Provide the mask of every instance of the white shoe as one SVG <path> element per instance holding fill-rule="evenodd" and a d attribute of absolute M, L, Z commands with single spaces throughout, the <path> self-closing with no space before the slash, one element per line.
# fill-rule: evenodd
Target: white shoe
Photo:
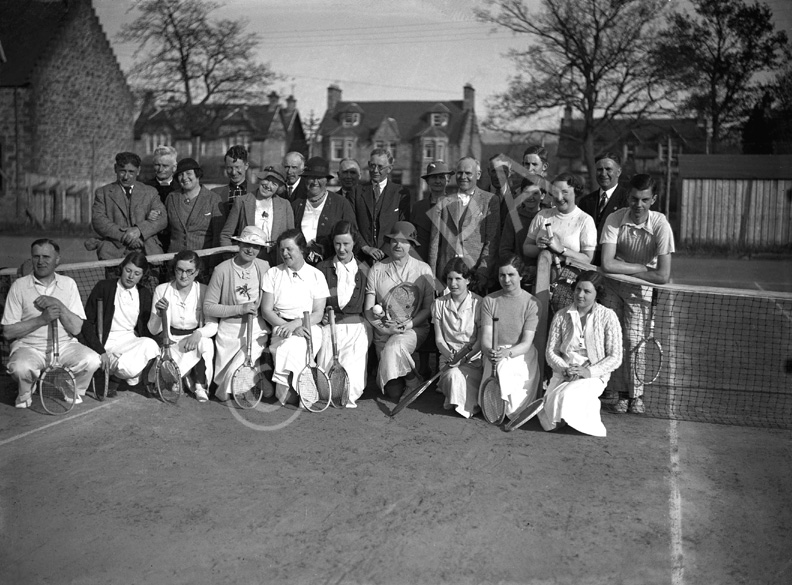
<path fill-rule="evenodd" d="M 77 393 L 74 404 L 80 404 L 83 402 L 82 397 L 78 394 Z"/>
<path fill-rule="evenodd" d="M 208 401 L 209 399 L 206 389 L 202 385 L 196 384 L 194 392 L 196 399 L 199 403 L 203 403 Z"/>
<path fill-rule="evenodd" d="M 30 408 L 32 405 L 32 398 L 28 397 L 27 399 L 21 402 L 16 402 L 15 404 L 15 408 L 22 409 Z"/>

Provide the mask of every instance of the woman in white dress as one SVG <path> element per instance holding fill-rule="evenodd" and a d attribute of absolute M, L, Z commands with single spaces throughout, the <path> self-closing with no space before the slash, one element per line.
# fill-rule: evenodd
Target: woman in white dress
<path fill-rule="evenodd" d="M 339 361 L 349 376 L 349 400 L 345 407 L 354 408 L 366 385 L 367 353 L 372 341 L 372 331 L 371 326 L 363 315 L 363 306 L 368 269 L 366 265 L 356 260 L 353 253 L 358 234 L 353 223 L 343 220 L 336 223 L 330 235 L 335 251 L 335 257 L 318 263 L 317 268 L 324 276 L 327 282 L 330 294 L 326 304 L 333 309 L 335 315 L 337 344 Z M 322 345 L 317 358 L 318 365 L 327 372 L 332 364 L 333 357 L 331 333 L 327 314 L 322 321 L 323 329 Z"/>
<path fill-rule="evenodd" d="M 230 237 L 239 244 L 239 251 L 234 257 L 218 265 L 214 270 L 205 294 L 203 307 L 205 318 L 219 320 L 216 338 L 216 349 L 214 382 L 218 385 L 214 396 L 221 401 L 227 401 L 234 372 L 244 363 L 247 351 L 247 317 L 252 314 L 252 341 L 251 361 L 259 367 L 257 363 L 263 352 L 269 335 L 266 323 L 260 314 L 263 281 L 270 264 L 258 258 L 259 251 L 268 243 L 261 229 L 254 226 L 246 226 L 239 236 Z M 259 380 L 264 389 L 264 397 L 272 396 L 272 388 L 263 377 Z"/>
<path fill-rule="evenodd" d="M 484 365 L 483 380 L 489 378 L 492 373 L 493 367 L 497 368 L 502 398 L 506 404 L 506 415 L 510 418 L 536 397 L 539 380 L 537 352 L 533 342 L 539 315 L 539 305 L 535 298 L 521 287 L 521 279 L 524 272 L 524 265 L 517 253 L 499 259 L 498 274 L 502 289 L 486 296 L 482 303 L 482 322 L 480 339 Z M 492 345 L 493 316 L 498 318 L 496 347 Z"/>
<path fill-rule="evenodd" d="M 375 263 L 369 271 L 364 304 L 365 315 L 374 328 L 374 344 L 379 359 L 378 374 L 378 385 L 390 398 L 398 400 L 406 388 L 411 391 L 423 382 L 415 371 L 415 363 L 412 355 L 429 335 L 429 320 L 435 289 L 434 277 L 428 264 L 411 256 L 410 252 L 413 246 L 418 246 L 416 229 L 410 222 L 400 221 L 395 223 L 390 233 L 385 236 L 390 242 L 390 256 L 382 261 Z M 376 303 L 382 305 L 392 289 L 403 283 L 415 285 L 417 296 L 412 318 L 402 323 L 390 318 L 384 319 L 372 312 Z"/>
<path fill-rule="evenodd" d="M 305 238 L 299 229 L 292 229 L 284 232 L 279 236 L 277 244 L 283 263 L 271 269 L 264 279 L 263 290 L 262 314 L 272 328 L 272 339 L 270 347 L 274 362 L 272 381 L 275 385 L 275 395 L 281 404 L 297 404 L 300 400 L 296 390 L 296 379 L 307 363 L 307 335 L 311 337 L 315 357 L 321 345 L 322 331 L 319 325 L 323 318 L 326 300 L 330 295 L 325 278 L 320 271 L 306 263 L 307 246 Z M 303 328 L 303 313 L 310 312 L 310 329 Z"/>
<path fill-rule="evenodd" d="M 480 351 L 479 330 L 481 319 L 481 297 L 468 290 L 473 274 L 461 256 L 450 260 L 444 270 L 443 278 L 449 292 L 434 301 L 432 309 L 436 345 L 440 354 L 441 367 L 452 361 L 456 353 L 472 345 L 474 355 Z M 454 408 L 462 417 L 469 418 L 479 410 L 477 399 L 478 391 L 482 379 L 481 360 L 477 358 L 450 368 L 438 380 L 438 390 L 445 396 L 444 409 Z"/>
<path fill-rule="evenodd" d="M 604 277 L 596 271 L 586 271 L 579 276 L 575 284 L 572 304 L 555 314 L 552 322 L 545 357 L 554 371 L 544 399 L 544 409 L 537 415 L 544 430 L 550 431 L 567 424 L 580 432 L 595 436 L 606 437 L 606 430 L 601 420 L 599 397 L 604 390 L 611 374 L 622 362 L 622 338 L 621 327 L 615 312 L 595 302 L 604 293 Z"/>
<path fill-rule="evenodd" d="M 166 311 L 170 338 L 174 343 L 171 347 L 171 353 L 187 386 L 192 390 L 197 400 L 202 403 L 208 401 L 207 389 L 209 380 L 213 380 L 214 343 L 212 337 L 217 333 L 219 319 L 213 318 L 204 319 L 203 307 L 207 286 L 194 281 L 201 271 L 200 257 L 192 250 L 182 250 L 176 254 L 173 260 L 174 268 L 174 277 L 172 281 L 157 286 L 154 293 L 153 302 L 154 309 L 148 323 L 149 330 L 154 334 L 159 334 L 162 330 L 160 311 Z"/>
<path fill-rule="evenodd" d="M 113 396 L 117 390 L 133 388 L 150 381 L 154 360 L 159 354 L 159 347 L 147 327 L 152 305 L 151 291 L 138 285 L 149 267 L 145 254 L 141 252 L 131 252 L 122 260 L 119 279 L 103 280 L 97 283 L 90 294 L 86 304 L 86 314 L 97 315 L 98 301 L 103 301 L 103 331 L 98 333 L 95 326 L 85 327 L 83 331 L 87 345 L 101 355 L 103 368 L 110 370 L 111 378 L 107 396 Z"/>

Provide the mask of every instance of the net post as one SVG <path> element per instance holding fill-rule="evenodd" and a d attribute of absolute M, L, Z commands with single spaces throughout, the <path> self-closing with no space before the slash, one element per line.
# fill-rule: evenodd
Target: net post
<path fill-rule="evenodd" d="M 533 344 L 537 352 L 538 371 L 540 377 L 537 392 L 537 398 L 541 398 L 543 394 L 543 384 L 545 360 L 545 350 L 547 342 L 549 323 L 550 283 L 551 279 L 552 254 L 546 250 L 542 250 L 539 255 L 537 261 L 537 270 L 534 293 L 539 305 L 539 318 L 536 332 L 535 332 Z"/>

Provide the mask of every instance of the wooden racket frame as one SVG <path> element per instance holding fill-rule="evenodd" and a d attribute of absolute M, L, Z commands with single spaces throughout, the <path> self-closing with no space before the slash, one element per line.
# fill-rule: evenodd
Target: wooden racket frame
<path fill-rule="evenodd" d="M 500 425 L 503 421 L 505 417 L 505 404 L 500 404 L 502 409 L 498 418 L 494 419 L 490 419 L 485 412 L 483 397 L 486 389 L 489 385 L 491 381 L 495 381 L 500 392 L 500 386 L 497 371 L 497 364 L 492 364 L 492 373 L 488 379 L 480 386 L 478 400 L 483 415 L 486 421 L 491 424 Z M 498 347 L 497 325 L 499 318 L 493 316 L 492 321 L 491 344 L 491 348 L 494 349 Z M 503 403 L 503 400 L 499 394 L 498 399 Z"/>
<path fill-rule="evenodd" d="M 635 379 L 643 385 L 652 385 L 659 377 L 662 369 L 664 358 L 664 354 L 662 346 L 658 340 L 654 337 L 655 321 L 655 315 L 659 297 L 659 289 L 652 286 L 652 293 L 648 319 L 644 337 L 636 347 L 633 353 L 633 360 L 632 368 Z M 650 343 L 654 344 L 658 349 L 660 356 L 660 362 L 654 375 L 651 379 L 643 380 L 640 370 L 638 356 L 641 351 L 644 350 L 644 372 L 646 367 L 645 349 Z"/>
<path fill-rule="evenodd" d="M 249 409 L 253 408 L 259 404 L 263 394 L 263 390 L 259 387 L 257 392 L 252 393 L 254 400 L 249 400 L 243 401 L 241 396 L 248 393 L 240 393 L 234 392 L 234 388 L 233 379 L 236 378 L 237 373 L 242 371 L 243 367 L 253 369 L 252 354 L 253 323 L 254 315 L 248 313 L 246 323 L 246 354 L 244 363 L 237 368 L 232 379 L 231 389 L 231 393 L 235 403 L 242 409 Z"/>
<path fill-rule="evenodd" d="M 60 359 L 58 332 L 58 320 L 56 319 L 49 323 L 49 328 L 53 341 L 53 351 L 48 365 L 40 374 L 36 383 L 37 388 L 41 405 L 45 412 L 52 415 L 60 415 L 68 413 L 75 406 L 77 394 L 76 380 L 72 371 L 61 364 Z M 54 412 L 48 409 L 44 395 L 42 384 L 48 374 L 56 369 L 60 369 L 67 373 L 71 379 L 73 389 L 73 393 L 70 401 L 68 396 L 64 393 L 64 401 L 66 404 L 66 409 L 61 412 Z"/>
<path fill-rule="evenodd" d="M 395 290 L 400 289 L 415 288 L 418 294 L 420 291 L 414 283 L 401 282 L 390 289 L 381 303 L 384 313 L 384 319 L 388 320 L 392 317 L 388 309 L 389 305 L 389 301 L 392 297 Z M 418 297 L 416 297 L 416 302 L 412 310 L 409 318 L 404 321 L 396 323 L 400 325 L 413 318 L 418 313 L 419 307 Z"/>
<path fill-rule="evenodd" d="M 541 412 L 544 407 L 544 399 L 540 398 L 531 402 L 516 414 L 516 416 L 504 425 L 504 430 L 508 432 L 515 430 L 519 428 Z"/>
<path fill-rule="evenodd" d="M 300 373 L 297 386 L 301 404 L 310 412 L 321 412 L 325 410 L 329 407 L 332 398 L 328 395 L 326 400 L 322 401 L 319 391 L 319 378 L 323 377 L 328 389 L 330 388 L 330 384 L 324 371 L 316 365 L 313 356 L 313 347 L 310 318 L 311 312 L 305 311 L 303 315 L 303 326 L 307 332 L 306 343 L 307 341 L 307 356 L 306 365 Z M 299 380 L 305 377 L 310 377 L 312 382 L 316 387 L 317 395 L 320 399 L 313 403 L 307 403 L 299 391 Z M 319 405 L 318 409 L 316 405 Z"/>
<path fill-rule="evenodd" d="M 349 401 L 349 389 L 350 384 L 349 377 L 347 372 L 340 362 L 338 350 L 335 314 L 332 307 L 328 307 L 327 311 L 330 328 L 333 359 L 327 374 L 331 390 L 331 405 L 335 407 L 345 407 Z M 336 386 L 341 386 L 341 391 L 337 393 Z M 336 402 L 335 397 L 340 395 L 340 400 Z"/>
<path fill-rule="evenodd" d="M 102 374 L 104 383 L 102 388 L 97 388 L 96 379 L 93 380 L 94 395 L 97 400 L 102 401 L 107 397 L 109 386 L 110 370 L 103 362 L 101 366 Z M 104 333 L 103 329 L 104 321 L 104 300 L 100 298 L 97 301 L 97 312 L 96 316 L 97 336 L 100 344 L 104 347 Z"/>
<path fill-rule="evenodd" d="M 160 399 L 165 403 L 172 405 L 176 405 L 183 392 L 182 385 L 181 372 L 176 363 L 172 358 L 170 348 L 173 342 L 170 336 L 169 325 L 167 315 L 167 309 L 162 309 L 160 313 L 163 335 L 163 340 L 161 352 L 157 359 L 155 367 L 155 385 Z M 165 360 L 172 362 L 177 379 L 178 392 L 175 393 L 175 400 L 170 400 L 166 399 L 160 384 L 160 377 L 159 372 Z"/>

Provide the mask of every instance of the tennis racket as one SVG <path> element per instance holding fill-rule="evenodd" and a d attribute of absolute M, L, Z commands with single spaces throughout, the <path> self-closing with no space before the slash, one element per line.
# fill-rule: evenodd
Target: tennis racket
<path fill-rule="evenodd" d="M 320 412 L 326 410 L 331 401 L 331 391 L 329 381 L 324 371 L 317 367 L 313 359 L 313 350 L 312 337 L 310 333 L 310 312 L 305 311 L 303 319 L 303 324 L 308 333 L 306 338 L 307 344 L 307 358 L 306 365 L 300 373 L 297 382 L 297 389 L 301 404 L 310 412 Z"/>
<path fill-rule="evenodd" d="M 50 331 L 53 342 L 53 350 L 50 362 L 41 373 L 37 382 L 38 391 L 42 407 L 48 414 L 59 415 L 69 412 L 73 407 L 77 399 L 76 381 L 71 371 L 60 363 L 58 331 L 58 320 L 53 320 L 50 324 Z"/>
<path fill-rule="evenodd" d="M 391 411 L 390 416 L 393 417 L 404 409 L 413 402 L 441 376 L 442 374 L 453 366 L 457 366 L 462 363 L 468 361 L 472 355 L 473 346 L 471 344 L 463 347 L 456 353 L 450 362 L 441 368 L 430 378 L 422 385 L 404 394 L 397 405 Z"/>
<path fill-rule="evenodd" d="M 253 365 L 252 360 L 253 314 L 247 315 L 246 332 L 246 353 L 244 363 L 238 367 L 233 376 L 231 384 L 231 390 L 234 400 L 239 407 L 245 409 L 249 409 L 258 405 L 262 397 L 263 391 L 261 385 L 256 382 L 256 369 Z"/>
<path fill-rule="evenodd" d="M 349 401 L 349 375 L 339 361 L 336 326 L 334 310 L 329 306 L 328 311 L 333 355 L 333 359 L 327 375 L 331 390 L 331 404 L 335 407 L 344 407 Z"/>
<path fill-rule="evenodd" d="M 481 385 L 478 398 L 480 408 L 485 419 L 488 423 L 499 425 L 503 420 L 505 416 L 505 403 L 501 396 L 501 391 L 498 378 L 496 365 L 493 364 L 491 376 Z M 498 347 L 497 326 L 498 318 L 493 316 L 491 344 L 493 349 Z"/>
<path fill-rule="evenodd" d="M 170 347 L 173 343 L 170 336 L 169 325 L 167 317 L 167 310 L 161 310 L 160 313 L 163 331 L 163 342 L 161 354 L 157 359 L 156 366 L 156 385 L 159 396 L 163 402 L 173 405 L 177 403 L 182 393 L 182 387 L 180 371 L 171 354 Z"/>
<path fill-rule="evenodd" d="M 103 364 L 101 368 L 102 372 L 95 374 L 94 381 L 94 393 L 97 400 L 102 401 L 106 398 L 108 393 L 110 372 L 108 367 Z M 104 302 L 101 298 L 97 300 L 97 333 L 100 344 L 104 345 L 103 333 L 103 318 Z"/>
<path fill-rule="evenodd" d="M 524 408 L 512 419 L 504 426 L 504 430 L 508 432 L 512 431 L 520 427 L 537 415 L 544 407 L 544 399 L 537 399 L 530 403 Z"/>
<path fill-rule="evenodd" d="M 394 321 L 400 325 L 412 319 L 418 311 L 421 299 L 419 289 L 415 284 L 409 283 L 401 283 L 391 289 L 386 296 L 383 302 L 383 307 L 385 312 L 386 318 Z"/>
<path fill-rule="evenodd" d="M 548 239 L 552 240 L 554 236 L 551 222 L 546 222 L 545 227 Z M 561 266 L 561 262 L 559 256 L 551 252 L 553 259 L 553 263 L 556 269 L 560 270 Z M 549 246 L 548 249 L 549 252 Z"/>
<path fill-rule="evenodd" d="M 635 350 L 633 362 L 635 378 L 642 384 L 649 385 L 655 382 L 659 377 L 663 362 L 663 351 L 660 342 L 654 337 L 655 321 L 655 314 L 658 301 L 659 291 L 657 288 L 653 288 L 648 321 L 644 339 L 641 340 Z"/>

